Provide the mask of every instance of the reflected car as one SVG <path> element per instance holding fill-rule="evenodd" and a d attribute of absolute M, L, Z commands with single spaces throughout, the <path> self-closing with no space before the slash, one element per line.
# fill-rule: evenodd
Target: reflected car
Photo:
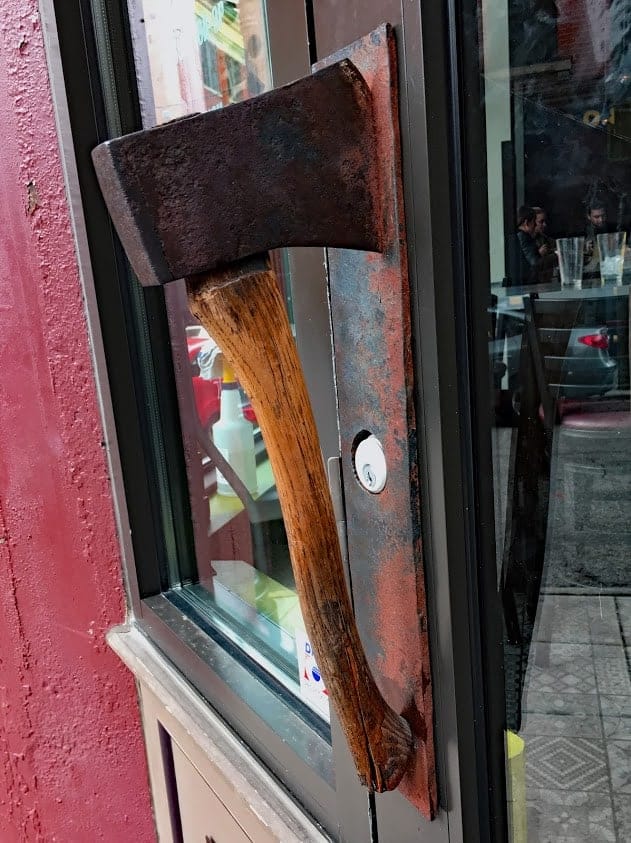
<path fill-rule="evenodd" d="M 580 326 L 569 329 L 555 328 L 556 339 L 560 339 L 559 333 L 567 334 L 565 355 L 561 358 L 544 354 L 544 364 L 547 370 L 550 387 L 558 398 L 572 399 L 601 397 L 618 387 L 618 364 L 612 355 L 612 347 L 617 340 L 615 328 L 601 323 L 590 326 Z M 522 341 L 526 328 L 524 311 L 518 308 L 512 308 L 502 303 L 494 309 L 493 316 L 496 321 L 496 338 L 489 343 L 489 352 L 493 367 L 495 390 L 507 389 L 510 393 L 514 410 L 518 413 L 520 392 L 519 378 Z"/>

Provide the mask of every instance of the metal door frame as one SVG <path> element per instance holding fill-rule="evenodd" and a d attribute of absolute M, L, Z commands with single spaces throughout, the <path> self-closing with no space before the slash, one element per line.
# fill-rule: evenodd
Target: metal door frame
<path fill-rule="evenodd" d="M 503 705 L 501 627 L 487 622 L 487 638 L 482 637 L 481 613 L 487 613 L 494 623 L 499 618 L 493 566 L 483 562 L 494 557 L 492 485 L 486 482 L 483 495 L 478 494 L 477 477 L 491 477 L 490 439 L 473 426 L 473 414 L 488 405 L 485 331 L 470 331 L 470 325 L 486 326 L 488 289 L 473 290 L 469 278 L 488 279 L 488 245 L 486 195 L 472 184 L 474 175 L 484 184 L 485 166 L 484 120 L 480 112 L 476 51 L 477 27 L 475 11 L 454 0 L 443 3 L 400 2 L 396 0 L 344 0 L 312 0 L 316 56 L 320 59 L 386 21 L 394 26 L 398 42 L 402 153 L 412 304 L 425 566 L 430 626 L 440 813 L 434 823 L 427 823 L 396 793 L 376 796 L 377 830 L 381 840 L 468 841 L 502 840 L 507 836 L 503 762 Z M 467 231 L 475 230 L 476 243 L 469 250 Z M 470 49 L 460 50 L 465 40 Z"/>

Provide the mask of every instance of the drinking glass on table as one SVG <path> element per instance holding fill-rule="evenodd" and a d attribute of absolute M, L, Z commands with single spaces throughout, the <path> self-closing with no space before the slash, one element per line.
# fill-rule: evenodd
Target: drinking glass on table
<path fill-rule="evenodd" d="M 616 232 L 596 235 L 600 259 L 600 274 L 603 285 L 607 285 L 622 286 L 622 280 L 626 242 L 626 232 Z"/>
<path fill-rule="evenodd" d="M 570 237 L 557 239 L 556 243 L 562 287 L 582 289 L 582 282 L 585 237 Z"/>

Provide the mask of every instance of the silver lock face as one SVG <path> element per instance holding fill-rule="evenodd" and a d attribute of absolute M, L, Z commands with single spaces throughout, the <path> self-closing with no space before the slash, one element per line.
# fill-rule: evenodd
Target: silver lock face
<path fill-rule="evenodd" d="M 359 482 L 364 489 L 373 494 L 378 494 L 385 488 L 387 477 L 387 468 L 385 456 L 381 442 L 372 434 L 360 441 L 356 448 L 354 456 L 354 466 L 356 475 Z"/>

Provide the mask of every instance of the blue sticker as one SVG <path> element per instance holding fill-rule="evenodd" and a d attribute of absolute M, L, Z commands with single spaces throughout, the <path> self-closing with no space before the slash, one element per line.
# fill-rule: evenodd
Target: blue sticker
<path fill-rule="evenodd" d="M 317 666 L 314 666 L 311 671 L 313 677 L 316 682 L 320 682 L 321 678 L 321 676 L 319 670 Z"/>

